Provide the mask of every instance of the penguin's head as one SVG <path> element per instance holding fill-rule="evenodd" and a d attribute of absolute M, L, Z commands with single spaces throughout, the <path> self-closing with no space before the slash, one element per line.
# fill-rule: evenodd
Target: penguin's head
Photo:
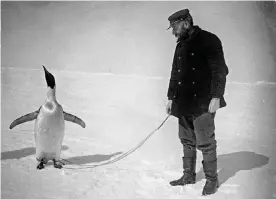
<path fill-rule="evenodd" d="M 47 84 L 47 86 L 51 88 L 52 89 L 56 88 L 55 87 L 55 79 L 53 75 L 49 72 L 47 70 L 43 65 L 44 73 L 45 71 L 45 76 Z"/>

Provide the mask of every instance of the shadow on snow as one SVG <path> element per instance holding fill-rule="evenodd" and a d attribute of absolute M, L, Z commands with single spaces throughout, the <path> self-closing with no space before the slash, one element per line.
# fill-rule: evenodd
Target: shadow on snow
<path fill-rule="evenodd" d="M 244 170 L 252 170 L 252 169 L 261 167 L 269 163 L 269 157 L 259 154 L 253 153 L 255 152 L 243 151 L 239 151 L 241 152 L 236 152 L 227 154 L 223 154 L 218 156 L 218 168 L 219 172 L 218 172 L 220 184 L 222 184 L 232 177 L 238 172 Z M 205 178 L 204 173 L 202 167 L 201 169 L 197 174 L 197 182 Z"/>

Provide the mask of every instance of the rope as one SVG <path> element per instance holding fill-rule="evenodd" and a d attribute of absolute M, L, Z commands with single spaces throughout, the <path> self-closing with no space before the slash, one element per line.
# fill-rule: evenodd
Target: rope
<path fill-rule="evenodd" d="M 162 127 L 169 117 L 171 115 L 168 115 L 160 125 L 154 130 L 144 139 L 136 146 L 125 153 L 114 159 L 100 164 L 94 165 L 85 165 L 76 164 L 74 165 L 81 166 L 77 168 L 71 167 L 64 167 L 64 169 L 72 169 L 70 170 L 79 169 L 84 169 L 93 168 L 106 165 L 111 164 L 120 160 L 124 158 L 130 154 L 132 153 L 143 145 L 150 137 Z M 75 164 L 65 159 L 60 159 L 71 164 Z"/>

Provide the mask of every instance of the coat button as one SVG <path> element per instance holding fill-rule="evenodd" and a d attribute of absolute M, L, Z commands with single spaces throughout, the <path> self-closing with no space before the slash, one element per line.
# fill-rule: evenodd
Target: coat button
<path fill-rule="evenodd" d="M 194 54 L 195 53 L 191 53 L 192 57 Z"/>
<path fill-rule="evenodd" d="M 182 82 L 178 82 L 179 86 L 181 83 Z"/>
<path fill-rule="evenodd" d="M 180 72 L 180 69 L 177 71 Z"/>
<path fill-rule="evenodd" d="M 192 68 L 192 70 L 195 70 L 195 68 Z"/>
<path fill-rule="evenodd" d="M 195 82 L 192 82 L 192 84 L 195 84 Z"/>
<path fill-rule="evenodd" d="M 194 97 L 196 97 L 196 94 L 194 94 Z"/>
<path fill-rule="evenodd" d="M 181 58 L 182 57 L 178 57 L 179 61 Z"/>

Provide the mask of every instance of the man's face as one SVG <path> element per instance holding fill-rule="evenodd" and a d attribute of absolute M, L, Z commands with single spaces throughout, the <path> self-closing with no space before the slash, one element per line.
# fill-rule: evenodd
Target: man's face
<path fill-rule="evenodd" d="M 186 37 L 188 34 L 188 27 L 184 24 L 187 23 L 183 21 L 179 21 L 173 24 L 172 25 L 172 34 L 176 36 L 175 37 L 179 38 L 182 37 Z"/>

